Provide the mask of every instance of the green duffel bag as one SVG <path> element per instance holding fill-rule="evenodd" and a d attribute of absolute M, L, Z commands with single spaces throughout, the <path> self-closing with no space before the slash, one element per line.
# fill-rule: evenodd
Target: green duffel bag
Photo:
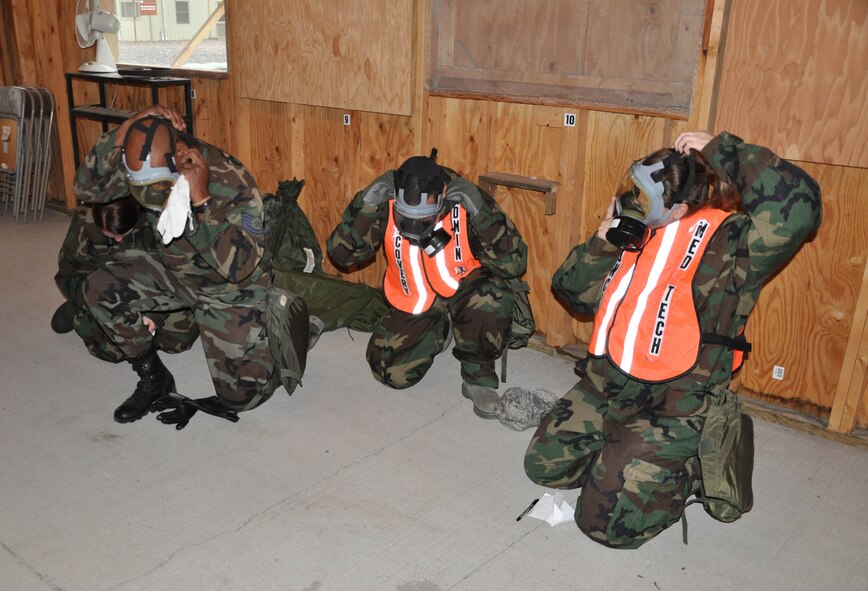
<path fill-rule="evenodd" d="M 388 310 L 381 291 L 363 284 L 353 283 L 315 273 L 308 273 L 281 268 L 274 266 L 272 283 L 278 287 L 303 298 L 306 303 L 309 314 L 318 317 L 325 325 L 325 331 L 344 327 L 364 332 L 371 332 Z"/>
<path fill-rule="evenodd" d="M 719 521 L 730 522 L 737 520 L 745 513 L 751 510 L 753 503 L 752 478 L 754 462 L 754 435 L 752 419 L 743 410 L 735 393 L 725 389 L 712 403 L 706 418 L 699 444 L 698 452 L 701 476 L 701 485 L 697 500 L 701 501 L 707 513 Z"/>

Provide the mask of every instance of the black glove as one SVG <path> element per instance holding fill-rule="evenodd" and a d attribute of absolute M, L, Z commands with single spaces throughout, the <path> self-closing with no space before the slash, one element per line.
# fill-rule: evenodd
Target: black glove
<path fill-rule="evenodd" d="M 221 404 L 216 396 L 198 399 L 190 399 L 176 393 L 170 393 L 156 400 L 152 407 L 152 411 L 159 412 L 156 419 L 165 424 L 174 424 L 177 430 L 183 429 L 198 410 L 233 422 L 240 420 L 236 411 Z"/>

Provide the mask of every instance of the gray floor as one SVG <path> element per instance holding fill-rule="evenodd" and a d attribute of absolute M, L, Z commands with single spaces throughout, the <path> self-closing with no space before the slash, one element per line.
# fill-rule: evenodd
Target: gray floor
<path fill-rule="evenodd" d="M 728 526 L 714 521 L 697 506 L 690 507 L 690 544 L 684 547 L 677 525 L 637 551 L 612 551 L 587 540 L 571 523 L 553 528 L 541 521 L 514 517 L 544 491 L 525 478 L 521 461 L 530 433 L 510 431 L 495 421 L 480 421 L 460 393 L 456 361 L 443 354 L 421 384 L 408 391 L 391 391 L 372 380 L 362 356 L 368 335 L 339 331 L 325 334 L 311 356 L 304 386 L 289 398 L 282 392 L 234 424 L 199 415 L 180 433 L 150 417 L 126 426 L 112 422 L 112 410 L 135 386 L 129 366 L 104 364 L 89 356 L 74 334 L 54 335 L 48 326 L 51 313 L 62 300 L 51 279 L 68 218 L 48 210 L 42 223 L 15 224 L 8 214 L 0 216 L 2 373 L 0 384 L 0 590 L 392 590 L 399 591 L 585 589 L 646 590 L 868 590 L 868 452 L 757 420 L 756 426 L 755 510 Z M 570 362 L 523 349 L 510 354 L 510 385 L 544 386 L 561 393 L 573 383 Z M 166 358 L 182 392 L 193 397 L 209 395 L 209 382 L 200 349 Z"/>

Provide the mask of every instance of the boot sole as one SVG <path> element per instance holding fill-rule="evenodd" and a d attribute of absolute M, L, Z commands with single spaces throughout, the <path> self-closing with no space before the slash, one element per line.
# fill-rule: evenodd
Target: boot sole
<path fill-rule="evenodd" d="M 479 417 L 483 419 L 495 419 L 497 414 L 493 413 L 486 413 L 482 411 L 475 406 L 473 406 L 473 410 L 475 414 Z"/>
<path fill-rule="evenodd" d="M 495 419 L 497 415 L 493 412 L 489 413 L 485 412 L 480 409 L 473 403 L 473 411 L 478 417 L 485 419 Z M 472 402 L 474 400 L 463 391 L 462 390 L 462 396 L 469 400 Z"/>
<path fill-rule="evenodd" d="M 162 397 L 162 395 L 151 401 L 147 408 L 145 412 L 133 418 L 125 419 L 121 419 L 114 415 L 115 422 L 122 424 L 132 423 L 154 412 L 157 412 L 154 407 L 154 403 Z M 171 386 L 168 393 L 177 393 L 175 383 L 173 378 Z"/>

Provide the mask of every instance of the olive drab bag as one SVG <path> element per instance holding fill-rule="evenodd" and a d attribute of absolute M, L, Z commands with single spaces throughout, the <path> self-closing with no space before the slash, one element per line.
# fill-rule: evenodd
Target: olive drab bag
<path fill-rule="evenodd" d="M 263 196 L 266 241 L 266 245 L 275 266 L 285 269 L 300 271 L 307 273 L 322 271 L 323 253 L 311 224 L 298 203 L 298 198 L 305 182 L 296 178 L 279 181 L 277 195 L 269 194 Z"/>
<path fill-rule="evenodd" d="M 507 346 L 502 352 L 501 361 L 501 382 L 506 382 L 508 349 L 517 349 L 525 347 L 535 332 L 535 322 L 529 300 L 529 286 L 527 282 L 519 279 L 515 279 L 505 282 L 505 287 L 513 292 L 513 306 Z"/>
<path fill-rule="evenodd" d="M 527 346 L 529 340 L 533 335 L 535 331 L 535 322 L 529 300 L 529 286 L 527 282 L 522 280 L 512 280 L 506 285 L 512 290 L 514 298 L 509 338 L 508 347 L 512 349 L 518 349 Z"/>
<path fill-rule="evenodd" d="M 352 283 L 318 273 L 307 273 L 280 268 L 276 264 L 273 269 L 272 284 L 301 297 L 306 301 L 309 313 L 323 321 L 326 332 L 344 327 L 365 332 L 372 332 L 388 311 L 382 291 L 360 283 Z"/>
<path fill-rule="evenodd" d="M 367 332 L 371 332 L 388 311 L 381 291 L 362 284 L 353 283 L 324 275 L 322 271 L 323 253 L 312 226 L 297 201 L 305 181 L 295 178 L 278 182 L 278 193 L 263 195 L 265 214 L 266 246 L 272 258 L 272 285 L 304 300 L 309 314 L 317 317 L 328 331 L 343 327 Z"/>
<path fill-rule="evenodd" d="M 698 452 L 701 476 L 700 492 L 696 499 L 702 502 L 707 513 L 716 519 L 727 523 L 739 519 L 741 515 L 751 510 L 753 503 L 752 476 L 754 461 L 754 435 L 752 419 L 743 410 L 736 394 L 729 390 L 723 390 L 713 401 L 707 415 L 700 439 Z"/>
<path fill-rule="evenodd" d="M 268 288 L 266 299 L 266 323 L 268 334 L 269 346 L 273 356 L 276 368 L 279 372 L 282 385 L 290 396 L 301 383 L 305 368 L 310 336 L 310 318 L 304 298 L 273 285 Z"/>

